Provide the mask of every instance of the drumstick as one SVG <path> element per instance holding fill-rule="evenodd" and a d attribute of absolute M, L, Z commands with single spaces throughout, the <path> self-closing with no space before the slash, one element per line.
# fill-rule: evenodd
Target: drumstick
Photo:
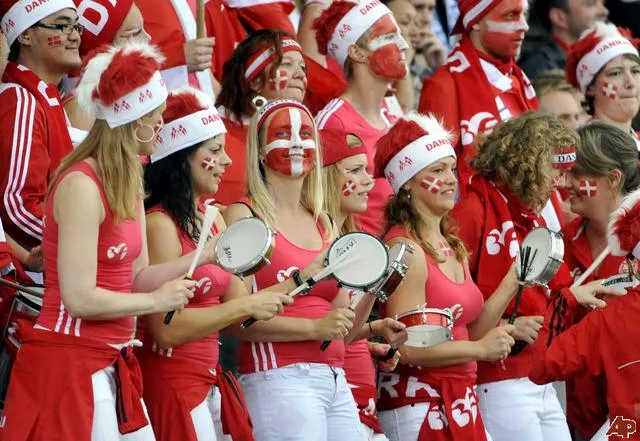
<path fill-rule="evenodd" d="M 574 283 L 571 287 L 577 287 L 581 285 L 595 270 L 604 260 L 609 254 L 611 249 L 607 246 L 594 261 L 586 271 L 582 274 L 580 276 Z"/>
<path fill-rule="evenodd" d="M 209 204 L 206 208 L 204 217 L 202 222 L 202 226 L 196 250 L 191 264 L 187 273 L 184 278 L 191 280 L 202 252 L 209 236 L 209 233 L 220 210 L 215 206 Z M 163 324 L 168 325 L 171 321 L 175 311 L 171 311 L 166 314 Z"/>
<path fill-rule="evenodd" d="M 521 272 L 520 283 L 518 288 L 518 292 L 516 296 L 516 301 L 514 305 L 514 309 L 508 323 L 513 324 L 517 316 L 517 313 L 522 295 L 526 278 L 531 268 L 537 254 L 537 249 L 533 251 L 533 256 L 530 257 L 531 253 L 531 247 L 526 247 L 524 251 L 524 258 L 521 258 Z M 528 344 L 524 341 L 520 340 L 515 342 L 515 343 L 511 349 L 511 355 L 518 355 Z M 504 362 L 503 359 L 501 362 L 503 370 L 505 369 Z"/>
<path fill-rule="evenodd" d="M 42 298 L 44 293 L 36 291 L 5 279 L 4 278 L 0 278 L 0 285 L 4 285 L 11 288 L 21 291 L 25 293 L 33 295 L 37 297 Z"/>
<path fill-rule="evenodd" d="M 197 0 L 196 4 L 197 12 L 197 39 L 206 38 L 205 10 L 205 4 L 204 0 Z"/>
<path fill-rule="evenodd" d="M 311 278 L 314 284 L 327 277 L 336 270 L 342 268 L 360 256 L 357 254 L 351 255 L 351 253 L 346 253 L 330 264 L 325 267 L 313 276 Z M 288 293 L 289 296 L 294 297 L 304 292 L 310 288 L 309 282 L 305 281 L 304 283 Z M 241 324 L 241 328 L 246 328 L 258 321 L 252 317 L 247 319 Z M 348 260 L 347 257 L 351 257 Z"/>
<path fill-rule="evenodd" d="M 354 296 L 351 301 L 349 306 L 348 309 L 355 312 L 355 309 L 366 293 L 363 291 L 358 291 Z M 330 344 L 332 340 L 325 340 L 321 345 L 321 350 L 324 351 L 327 349 Z"/>

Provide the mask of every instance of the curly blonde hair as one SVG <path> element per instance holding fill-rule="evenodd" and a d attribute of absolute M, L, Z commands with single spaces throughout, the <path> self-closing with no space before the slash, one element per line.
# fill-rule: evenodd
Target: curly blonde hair
<path fill-rule="evenodd" d="M 548 113 L 540 111 L 528 111 L 518 117 L 497 125 L 492 133 L 478 137 L 478 151 L 470 164 L 477 173 L 491 180 L 504 185 L 525 204 L 540 208 L 546 203 L 553 188 L 552 179 L 552 160 L 555 152 L 575 145 L 580 141 L 577 133 L 568 127 L 558 118 Z"/>

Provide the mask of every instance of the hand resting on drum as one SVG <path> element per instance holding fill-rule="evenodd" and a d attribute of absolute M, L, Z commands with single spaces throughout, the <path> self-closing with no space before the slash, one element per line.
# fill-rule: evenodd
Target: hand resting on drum
<path fill-rule="evenodd" d="M 602 280 L 597 280 L 584 285 L 570 288 L 570 290 L 579 304 L 586 307 L 594 308 L 604 308 L 607 303 L 601 298 L 605 295 L 608 298 L 619 296 L 624 294 L 611 287 L 605 287 L 601 286 Z"/>
<path fill-rule="evenodd" d="M 515 340 L 513 336 L 516 330 L 515 326 L 508 324 L 491 329 L 484 337 L 477 341 L 479 350 L 478 359 L 491 362 L 505 359 L 511 350 L 511 347 L 515 344 Z"/>

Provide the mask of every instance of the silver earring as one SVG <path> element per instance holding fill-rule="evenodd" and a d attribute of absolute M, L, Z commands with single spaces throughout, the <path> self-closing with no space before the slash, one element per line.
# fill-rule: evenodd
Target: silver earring
<path fill-rule="evenodd" d="M 152 132 L 152 136 L 148 139 L 144 140 L 139 137 L 138 132 L 138 131 L 140 127 L 136 127 L 134 132 L 134 136 L 137 142 L 143 144 L 145 144 L 151 142 L 155 139 L 156 135 L 156 134 L 152 126 L 148 124 L 144 124 L 144 126 L 147 126 L 151 128 Z"/>

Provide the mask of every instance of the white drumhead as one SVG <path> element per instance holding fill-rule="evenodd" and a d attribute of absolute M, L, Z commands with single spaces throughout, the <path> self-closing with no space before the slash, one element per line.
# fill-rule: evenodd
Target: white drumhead
<path fill-rule="evenodd" d="M 548 263 L 548 259 L 552 254 L 552 244 L 550 235 L 550 231 L 544 228 L 536 228 L 531 231 L 528 234 L 522 242 L 522 249 L 529 247 L 531 248 L 530 255 L 530 265 L 531 269 L 526 278 L 527 281 L 532 281 L 540 277 L 543 273 Z M 521 257 L 519 252 L 516 259 L 516 270 L 519 278 L 520 276 Z M 535 252 L 535 257 L 532 262 L 531 260 Z"/>
<path fill-rule="evenodd" d="M 253 217 L 240 220 L 230 226 L 219 238 L 216 245 L 216 257 L 219 265 L 232 272 L 243 269 L 254 264 L 258 263 L 262 255 L 266 250 L 271 237 L 270 231 L 264 222 L 257 218 Z"/>
<path fill-rule="evenodd" d="M 389 257 L 387 249 L 383 243 L 373 236 L 365 233 L 360 233 L 359 232 L 346 234 L 336 240 L 329 251 L 328 260 L 330 264 L 347 252 L 351 255 L 358 255 L 357 259 L 333 272 L 333 276 L 343 285 L 356 288 L 363 287 L 370 287 L 382 278 L 387 273 L 389 262 Z"/>
<path fill-rule="evenodd" d="M 451 331 L 447 328 L 436 325 L 418 325 L 416 326 L 412 326 L 407 328 L 408 339 L 407 340 L 406 345 L 412 347 L 417 347 L 421 348 L 434 346 L 451 340 Z"/>

